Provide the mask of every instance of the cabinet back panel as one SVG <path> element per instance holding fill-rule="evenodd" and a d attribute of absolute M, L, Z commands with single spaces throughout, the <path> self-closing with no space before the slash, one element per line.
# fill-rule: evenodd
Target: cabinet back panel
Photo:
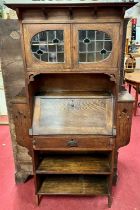
<path fill-rule="evenodd" d="M 41 74 L 37 76 L 36 75 L 34 83 L 37 88 L 35 89 L 39 91 L 37 92 L 44 92 L 49 91 L 53 92 L 62 91 L 96 91 L 113 92 L 113 87 L 114 83 L 109 81 L 111 80 L 109 78 L 107 75 L 93 74 L 95 75 L 89 74 L 47 74 L 49 75 L 43 74 Z"/>

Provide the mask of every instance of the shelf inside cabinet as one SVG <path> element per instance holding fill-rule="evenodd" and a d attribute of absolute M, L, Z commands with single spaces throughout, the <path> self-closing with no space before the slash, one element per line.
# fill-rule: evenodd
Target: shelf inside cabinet
<path fill-rule="evenodd" d="M 84 99 L 89 98 L 93 98 L 100 99 L 104 98 L 105 99 L 110 98 L 111 94 L 109 92 L 95 91 L 45 91 L 47 92 L 43 91 L 45 92 L 38 92 L 35 97 L 39 97 L 38 96 L 45 98 L 50 98 L 48 99 L 53 98 L 53 99 L 56 98 L 86 98 Z"/>
<path fill-rule="evenodd" d="M 36 170 L 36 173 L 41 174 L 110 174 L 111 172 L 109 158 L 109 156 L 105 154 L 105 155 L 100 154 L 80 155 L 70 154 L 72 155 L 45 155 L 40 161 L 38 166 Z"/>
<path fill-rule="evenodd" d="M 78 175 L 48 175 L 43 178 L 41 178 L 41 184 L 37 194 L 41 194 L 41 195 L 45 194 L 52 195 L 50 194 L 65 195 L 89 195 L 107 195 L 108 193 L 108 185 L 107 176 L 102 176 Z M 41 176 L 43 175 L 38 175 Z"/>

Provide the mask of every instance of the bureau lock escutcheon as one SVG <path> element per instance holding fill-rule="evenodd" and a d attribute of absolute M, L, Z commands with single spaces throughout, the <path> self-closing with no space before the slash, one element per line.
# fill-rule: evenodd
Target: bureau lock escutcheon
<path fill-rule="evenodd" d="M 78 147 L 78 142 L 76 140 L 72 139 L 68 141 L 67 144 L 68 147 Z"/>

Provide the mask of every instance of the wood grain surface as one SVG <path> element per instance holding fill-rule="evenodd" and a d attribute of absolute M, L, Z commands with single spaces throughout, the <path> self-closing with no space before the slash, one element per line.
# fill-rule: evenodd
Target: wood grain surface
<path fill-rule="evenodd" d="M 132 82 L 140 84 L 140 71 L 136 71 L 132 73 L 126 73 L 125 76 L 125 80 L 129 82 L 129 81 Z"/>
<path fill-rule="evenodd" d="M 44 150 L 48 151 L 59 150 L 64 150 L 68 152 L 71 151 L 81 150 L 81 151 L 85 150 L 89 151 L 95 151 L 99 150 L 99 151 L 103 150 L 109 151 L 113 149 L 114 148 L 115 138 L 106 136 L 85 135 L 59 135 L 61 136 L 55 135 L 52 135 L 48 136 L 34 136 L 33 141 L 33 146 L 35 150 Z M 73 141 L 75 142 L 75 145 L 71 145 L 70 142 Z"/>
<path fill-rule="evenodd" d="M 42 176 L 42 183 L 40 189 L 38 190 L 38 194 L 52 194 L 69 195 L 67 194 L 76 195 L 85 195 L 83 194 L 90 195 L 104 195 L 108 194 L 107 176 L 94 176 L 72 175 L 73 176 L 67 175 L 49 175 L 51 176 L 46 176 L 44 180 Z"/>
<path fill-rule="evenodd" d="M 39 135 L 62 134 L 88 134 L 113 135 L 113 99 L 111 96 L 105 97 L 97 97 L 93 98 L 85 98 L 76 98 L 70 99 L 69 97 L 65 98 L 55 98 L 35 97 L 35 105 L 33 121 L 33 135 Z"/>
<path fill-rule="evenodd" d="M 39 174 L 56 174 L 54 173 L 59 174 L 110 174 L 111 172 L 110 170 L 109 155 L 100 153 L 99 154 L 83 155 L 85 154 L 77 155 L 52 155 L 46 155 L 43 157 L 42 157 L 40 162 L 36 170 L 36 173 Z"/>

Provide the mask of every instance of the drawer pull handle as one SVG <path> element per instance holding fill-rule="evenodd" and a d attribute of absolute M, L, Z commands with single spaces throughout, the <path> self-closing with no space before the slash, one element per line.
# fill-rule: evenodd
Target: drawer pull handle
<path fill-rule="evenodd" d="M 71 140 L 67 142 L 67 146 L 72 147 L 78 147 L 78 144 L 76 140 L 72 139 Z"/>

